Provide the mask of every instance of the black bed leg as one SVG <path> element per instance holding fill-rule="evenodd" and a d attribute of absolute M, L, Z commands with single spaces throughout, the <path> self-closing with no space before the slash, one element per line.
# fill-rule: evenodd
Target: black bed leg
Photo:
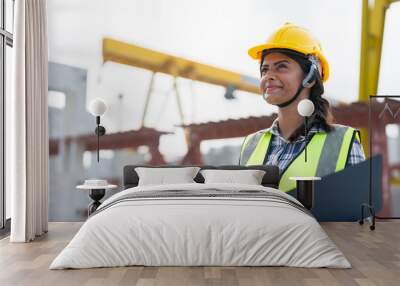
<path fill-rule="evenodd" d="M 360 218 L 359 223 L 361 226 L 364 222 L 364 209 L 366 208 L 368 211 L 370 217 L 372 217 L 372 224 L 370 226 L 370 230 L 375 230 L 375 211 L 373 206 L 368 204 L 362 204 L 361 207 L 361 220 Z"/>

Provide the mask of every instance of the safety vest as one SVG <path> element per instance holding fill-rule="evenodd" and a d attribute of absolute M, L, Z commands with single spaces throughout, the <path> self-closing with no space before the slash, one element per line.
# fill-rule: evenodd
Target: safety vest
<path fill-rule="evenodd" d="M 328 133 L 315 133 L 311 139 L 307 144 L 307 162 L 305 162 L 305 153 L 304 149 L 297 155 L 283 172 L 280 178 L 279 189 L 285 192 L 288 192 L 296 187 L 295 181 L 288 179 L 293 176 L 315 176 L 322 177 L 344 169 L 350 149 L 352 145 L 355 136 L 360 140 L 358 136 L 358 130 L 347 126 L 334 124 L 334 130 Z M 272 135 L 269 131 L 261 130 L 246 137 L 241 149 L 240 160 L 240 165 L 263 165 L 264 159 L 268 151 Z"/>

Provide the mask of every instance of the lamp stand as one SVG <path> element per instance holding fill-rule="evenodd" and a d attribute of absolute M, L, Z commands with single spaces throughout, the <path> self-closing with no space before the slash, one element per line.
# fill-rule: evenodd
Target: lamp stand
<path fill-rule="evenodd" d="M 105 135 L 106 131 L 106 129 L 102 126 L 100 124 L 100 116 L 96 116 L 96 122 L 97 126 L 95 130 L 95 134 L 97 135 L 97 160 L 99 163 L 99 151 L 100 147 L 99 140 L 100 136 L 101 136 Z"/>
<path fill-rule="evenodd" d="M 307 162 L 307 129 L 308 117 L 306 116 L 304 117 L 305 121 L 305 129 L 304 127 L 305 133 L 305 142 L 306 140 L 305 145 L 305 162 Z"/>

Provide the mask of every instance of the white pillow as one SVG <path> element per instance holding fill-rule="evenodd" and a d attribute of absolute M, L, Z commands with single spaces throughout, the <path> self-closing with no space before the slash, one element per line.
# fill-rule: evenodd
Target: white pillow
<path fill-rule="evenodd" d="M 227 170 L 209 169 L 201 170 L 200 172 L 204 178 L 206 183 L 227 183 L 244 184 L 257 185 L 261 185 L 262 179 L 266 172 L 262 170 L 251 169 L 243 170 Z"/>
<path fill-rule="evenodd" d="M 135 170 L 137 172 L 139 179 L 138 186 L 153 185 L 175 184 L 186 183 L 195 183 L 194 179 L 200 169 L 199 167 L 188 167 L 166 168 L 154 168 L 140 167 L 136 167 Z"/>

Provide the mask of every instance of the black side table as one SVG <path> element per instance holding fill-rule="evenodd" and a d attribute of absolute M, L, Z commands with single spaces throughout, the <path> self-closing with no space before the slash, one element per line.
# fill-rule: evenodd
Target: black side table
<path fill-rule="evenodd" d="M 314 204 L 314 182 L 317 180 L 321 180 L 321 177 L 291 177 L 288 179 L 297 181 L 296 182 L 296 195 L 298 200 L 309 210 L 311 210 Z"/>
<path fill-rule="evenodd" d="M 100 200 L 103 198 L 107 189 L 114 189 L 118 187 L 115 185 L 98 186 L 88 185 L 80 185 L 75 188 L 83 190 L 89 190 L 89 196 L 93 201 L 88 207 L 88 216 L 90 216 L 101 204 Z"/>

